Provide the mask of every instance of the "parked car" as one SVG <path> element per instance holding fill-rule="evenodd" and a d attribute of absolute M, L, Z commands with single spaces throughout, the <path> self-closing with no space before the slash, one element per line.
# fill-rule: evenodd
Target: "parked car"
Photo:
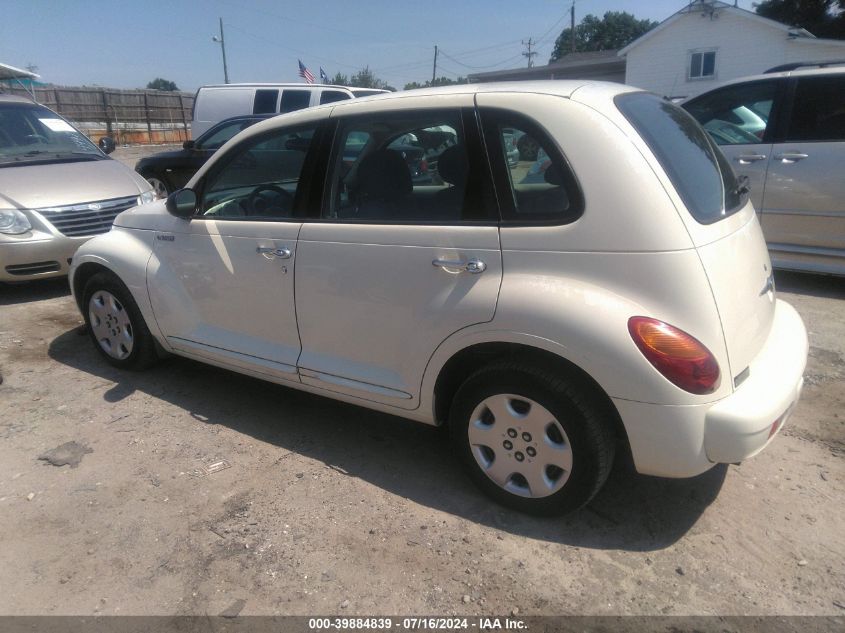
<path fill-rule="evenodd" d="M 555 514 L 581 507 L 602 487 L 617 453 L 630 453 L 640 473 L 690 478 L 720 463 L 737 463 L 761 451 L 777 434 L 798 401 L 808 349 L 805 327 L 793 307 L 776 297 L 770 261 L 755 212 L 726 159 L 692 117 L 663 99 L 627 86 L 578 81 L 523 82 L 520 87 L 471 84 L 337 104 L 277 117 L 254 125 L 206 163 L 184 188 L 163 201 L 121 213 L 112 232 L 87 243 L 73 262 L 71 285 L 97 351 L 116 368 L 142 368 L 169 352 L 293 387 L 431 424 L 448 424 L 456 451 L 474 482 L 494 499 L 525 512 Z M 437 128 L 454 130 L 457 142 L 439 155 L 440 185 L 415 185 L 407 161 L 388 145 L 405 134 Z M 503 135 L 514 128 L 534 138 L 549 160 L 541 183 L 522 184 L 509 177 Z M 358 152 L 349 166 L 348 139 Z"/>
<path fill-rule="evenodd" d="M 735 170 L 749 179 L 751 194 L 775 267 L 814 272 L 845 275 L 845 178 L 839 176 L 845 172 L 845 68 L 803 68 L 801 64 L 792 64 L 788 70 L 734 80 L 687 101 L 682 104 L 705 128 L 731 162 Z"/>
<path fill-rule="evenodd" d="M 285 84 L 230 84 L 201 86 L 198 90 L 194 98 L 192 121 L 192 136 L 197 139 L 216 123 L 234 116 L 252 114 L 273 114 L 286 113 L 313 106 L 384 93 L 387 90 L 328 85 L 295 83 Z"/>
<path fill-rule="evenodd" d="M 79 245 L 94 235 L 108 231 L 115 216 L 127 208 L 150 202 L 155 198 L 149 184 L 121 163 L 110 158 L 68 122 L 50 109 L 19 97 L 0 94 L 0 282 L 24 281 L 66 275 L 71 258 Z M 110 151 L 115 146 L 106 142 L 105 147 Z"/>
<path fill-rule="evenodd" d="M 158 198 L 165 198 L 174 191 L 183 187 L 199 168 L 223 145 L 235 135 L 255 123 L 273 115 L 247 115 L 229 118 L 213 126 L 204 134 L 195 140 L 184 141 L 182 150 L 162 152 L 141 159 L 136 163 L 135 170 L 149 182 Z"/>

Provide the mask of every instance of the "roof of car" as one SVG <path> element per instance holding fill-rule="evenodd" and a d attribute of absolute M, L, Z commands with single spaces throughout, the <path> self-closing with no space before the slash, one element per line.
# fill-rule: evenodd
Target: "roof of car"
<path fill-rule="evenodd" d="M 830 66 L 826 67 L 816 67 L 802 68 L 777 72 L 769 72 L 756 75 L 750 75 L 726 81 L 718 84 L 709 90 L 701 94 L 707 94 L 718 88 L 752 81 L 763 80 L 768 80 L 780 78 L 811 76 L 819 76 L 840 75 L 845 74 L 845 66 Z M 694 100 L 701 95 L 699 94 L 682 101 L 683 103 Z"/>
<path fill-rule="evenodd" d="M 4 94 L 0 93 L 0 103 L 4 102 L 25 103 L 34 103 L 33 101 L 24 97 L 16 96 L 18 95 Z"/>

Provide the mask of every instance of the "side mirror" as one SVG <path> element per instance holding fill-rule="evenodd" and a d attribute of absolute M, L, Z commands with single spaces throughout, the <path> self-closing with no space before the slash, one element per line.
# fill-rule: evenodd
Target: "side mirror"
<path fill-rule="evenodd" d="M 195 147 L 195 141 L 193 140 L 187 140 L 183 142 L 183 149 L 188 150 L 194 149 Z"/>
<path fill-rule="evenodd" d="M 197 197 L 195 192 L 191 189 L 184 188 L 176 191 L 168 196 L 166 203 L 166 207 L 169 213 L 176 217 L 180 218 L 187 219 L 194 215 L 197 203 Z"/>
<path fill-rule="evenodd" d="M 106 154 L 112 153 L 115 149 L 115 142 L 111 137 L 105 136 L 101 137 L 98 143 L 99 148 Z"/>

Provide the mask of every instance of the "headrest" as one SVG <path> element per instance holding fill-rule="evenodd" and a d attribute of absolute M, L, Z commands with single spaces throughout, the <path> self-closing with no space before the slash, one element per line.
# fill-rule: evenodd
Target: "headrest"
<path fill-rule="evenodd" d="M 363 196 L 372 199 L 395 199 L 411 193 L 413 187 L 409 168 L 402 156 L 394 150 L 382 149 L 372 153 L 362 159 L 357 171 L 359 191 Z"/>
<path fill-rule="evenodd" d="M 468 172 L 468 163 L 466 151 L 463 146 L 458 145 L 454 145 L 443 151 L 438 160 L 438 171 L 441 178 L 448 183 L 461 187 L 465 186 Z"/>

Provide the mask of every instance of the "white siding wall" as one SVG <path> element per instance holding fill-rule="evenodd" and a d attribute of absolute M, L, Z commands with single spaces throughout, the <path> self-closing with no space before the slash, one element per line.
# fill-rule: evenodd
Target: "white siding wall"
<path fill-rule="evenodd" d="M 845 58 L 845 44 L 812 43 L 788 38 L 786 32 L 751 17 L 726 10 L 718 10 L 718 18 L 712 20 L 697 13 L 684 14 L 648 39 L 630 50 L 627 55 L 626 83 L 667 96 L 695 96 L 724 81 L 748 75 L 758 74 L 774 66 L 795 61 Z M 695 49 L 716 49 L 716 74 L 714 78 L 691 80 L 687 79 L 689 52 Z"/>

